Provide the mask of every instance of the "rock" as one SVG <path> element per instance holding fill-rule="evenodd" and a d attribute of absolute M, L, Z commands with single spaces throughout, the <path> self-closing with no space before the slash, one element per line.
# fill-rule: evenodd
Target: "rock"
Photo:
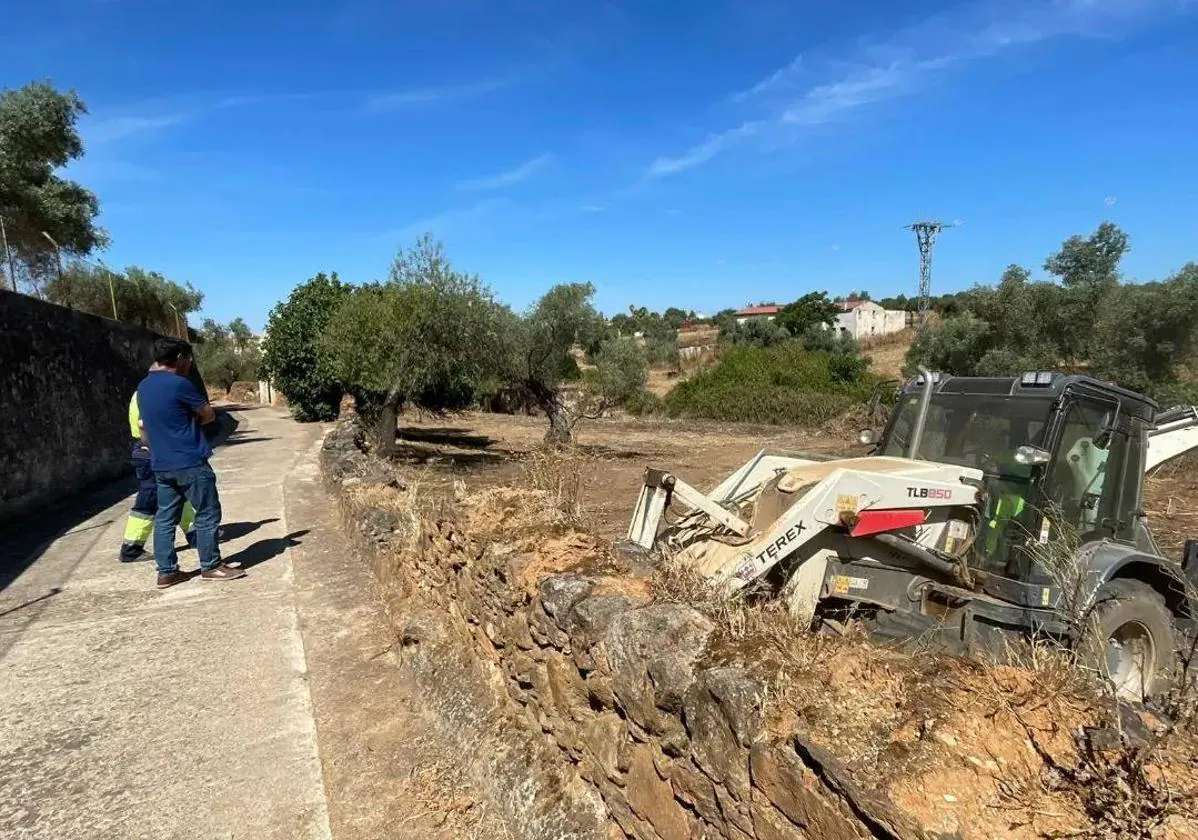
<path fill-rule="evenodd" d="M 748 756 L 744 749 L 759 737 L 762 721 L 760 686 L 738 668 L 717 668 L 703 672 L 687 692 L 683 701 L 686 727 L 691 739 L 693 757 L 700 768 L 719 784 L 724 784 L 736 798 L 742 800 L 747 797 L 750 781 Z"/>
<path fill-rule="evenodd" d="M 751 807 L 751 811 L 754 831 L 757 840 L 810 840 L 810 836 L 794 824 L 759 793 L 755 793 Z"/>
<path fill-rule="evenodd" d="M 580 732 L 580 740 L 606 777 L 616 782 L 620 774 L 618 762 L 621 746 L 627 742 L 627 732 L 623 722 L 614 712 L 602 712 L 583 725 Z"/>
<path fill-rule="evenodd" d="M 616 705 L 616 700 L 611 681 L 610 675 L 597 672 L 592 672 L 585 680 L 588 699 L 590 705 L 605 709 L 614 709 Z"/>
<path fill-rule="evenodd" d="M 653 604 L 616 615 L 602 641 L 612 672 L 612 683 L 615 694 L 630 718 L 649 731 L 660 731 L 655 684 L 649 678 L 650 668 L 663 680 L 661 689 L 668 699 L 684 692 L 683 685 L 693 681 L 695 663 L 703 651 L 714 628 L 711 622 L 692 608 L 677 604 Z"/>
<path fill-rule="evenodd" d="M 663 774 L 670 780 L 675 796 L 688 804 L 705 820 L 718 828 L 724 824 L 724 819 L 720 810 L 713 783 L 689 761 L 679 761 L 663 762 Z"/>
<path fill-rule="evenodd" d="M 505 633 L 516 647 L 524 651 L 529 651 L 537 647 L 529 631 L 529 625 L 527 619 L 522 611 L 517 611 L 505 624 Z"/>
<path fill-rule="evenodd" d="M 545 662 L 548 684 L 552 699 L 561 715 L 577 720 L 584 720 L 584 712 L 589 712 L 590 706 L 587 688 L 574 663 L 560 654 L 553 654 L 546 657 Z"/>
<path fill-rule="evenodd" d="M 746 794 L 746 802 L 740 803 L 725 787 L 717 785 L 715 791 L 718 804 L 721 812 L 728 824 L 736 827 L 751 836 L 753 831 L 751 814 L 748 802 L 751 793 Z"/>
<path fill-rule="evenodd" d="M 638 746 L 634 750 L 626 781 L 625 797 L 633 812 L 648 822 L 663 840 L 688 840 L 689 826 L 684 809 L 676 802 L 670 783 L 659 775 L 655 766 L 651 746 Z"/>
<path fill-rule="evenodd" d="M 577 664 L 582 670 L 592 670 L 595 666 L 591 649 L 607 632 L 611 624 L 617 616 L 638 606 L 632 599 L 621 595 L 600 595 L 584 598 L 576 603 L 566 615 L 563 628 L 571 640 L 571 650 Z"/>
<path fill-rule="evenodd" d="M 576 603 L 586 597 L 597 583 L 592 579 L 573 574 L 556 574 L 542 580 L 538 587 L 540 602 L 546 614 L 554 619 L 559 629 L 565 630 L 567 614 Z"/>

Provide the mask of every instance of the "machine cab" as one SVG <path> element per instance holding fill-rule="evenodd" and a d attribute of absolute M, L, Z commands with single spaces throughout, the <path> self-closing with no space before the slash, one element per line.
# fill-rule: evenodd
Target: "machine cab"
<path fill-rule="evenodd" d="M 1157 406 L 1143 396 L 1089 377 L 1042 371 L 1011 377 L 952 377 L 932 373 L 906 383 L 874 453 L 976 468 L 982 472 L 985 499 L 974 544 L 975 563 L 991 573 L 1030 582 L 1043 578 L 1035 548 L 1061 539 L 1077 544 L 1105 538 L 1151 548 L 1140 508 L 1147 436 Z"/>

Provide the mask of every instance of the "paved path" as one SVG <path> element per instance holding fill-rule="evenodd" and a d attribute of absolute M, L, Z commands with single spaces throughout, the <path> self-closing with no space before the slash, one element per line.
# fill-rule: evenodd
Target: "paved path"
<path fill-rule="evenodd" d="M 295 424 L 273 409 L 257 408 L 240 414 L 241 428 L 214 458 L 229 536 L 221 551 L 244 560 L 249 576 L 237 582 L 210 583 L 195 579 L 164 592 L 155 590 L 153 563 L 121 564 L 116 561 L 129 497 L 104 508 L 42 546 L 21 548 L 33 562 L 0 592 L 0 836 L 9 840 L 94 840 L 98 838 L 296 840 L 433 837 L 444 819 L 428 807 L 414 812 L 404 787 L 439 748 L 390 649 L 394 640 L 363 564 L 351 558 L 316 473 L 321 428 Z M 193 551 L 180 553 L 184 569 L 198 565 Z"/>

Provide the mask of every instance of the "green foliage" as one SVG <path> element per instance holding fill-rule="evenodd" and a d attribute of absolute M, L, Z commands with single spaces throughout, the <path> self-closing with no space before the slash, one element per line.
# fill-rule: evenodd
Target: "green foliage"
<path fill-rule="evenodd" d="M 350 288 L 341 282 L 334 271 L 330 277 L 322 272 L 295 288 L 287 299 L 274 307 L 270 313 L 262 346 L 262 368 L 273 384 L 287 399 L 297 419 L 306 421 L 331 419 L 337 416 L 343 389 L 321 355 L 319 343 L 325 328 L 337 310 L 349 295 Z"/>
<path fill-rule="evenodd" d="M 649 365 L 666 365 L 677 368 L 680 361 L 680 354 L 677 333 L 661 334 L 645 336 L 644 356 Z"/>
<path fill-rule="evenodd" d="M 776 324 L 794 336 L 802 335 L 811 329 L 825 325 L 830 326 L 834 324 L 840 311 L 839 306 L 829 298 L 825 291 L 807 293 L 795 301 L 785 306 L 777 316 Z"/>
<path fill-rule="evenodd" d="M 578 367 L 570 352 L 575 345 L 597 344 L 604 332 L 603 320 L 591 301 L 595 287 L 590 283 L 557 284 L 539 299 L 517 328 L 513 378 L 528 387 L 535 395 L 555 391 L 565 380 L 578 378 Z"/>
<path fill-rule="evenodd" d="M 624 407 L 627 412 L 635 416 L 647 416 L 665 413 L 666 408 L 665 401 L 648 390 L 642 389 L 628 395 L 624 402 Z"/>
<path fill-rule="evenodd" d="M 720 327 L 719 342 L 733 346 L 745 346 L 761 348 L 773 346 L 789 340 L 792 336 L 789 331 L 765 317 L 748 318 L 742 323 L 738 323 L 734 318 L 725 320 Z"/>
<path fill-rule="evenodd" d="M 906 371 L 912 373 L 916 364 L 958 375 L 1012 375 L 1024 370 L 1049 368 L 1082 370 L 1164 399 L 1179 392 L 1179 367 L 1192 363 L 1198 351 L 1198 266 L 1190 263 L 1165 281 L 1140 284 L 1121 284 L 1118 264 L 1128 249 L 1128 236 L 1110 223 L 1103 223 L 1090 237 L 1071 236 L 1044 265 L 1060 282 L 1032 282 L 1026 269 L 1011 265 L 995 287 L 977 287 L 956 297 L 963 311 L 917 337 L 909 353 Z"/>
<path fill-rule="evenodd" d="M 1092 358 L 1094 367 L 1121 384 L 1149 392 L 1175 385 L 1178 381 L 1177 364 L 1194 358 L 1198 347 L 1198 264 L 1189 263 L 1166 281 L 1112 288 L 1097 305 Z"/>
<path fill-rule="evenodd" d="M 478 278 L 452 269 L 440 244 L 425 235 L 408 251 L 401 250 L 394 262 L 388 282 L 356 288 L 329 321 L 320 342 L 330 373 L 350 391 L 358 401 L 359 409 L 396 409 L 406 401 L 432 411 L 462 408 L 473 402 L 475 388 L 494 373 L 504 353 L 506 336 L 501 327 L 501 308 Z M 394 426 L 379 433 L 394 435 Z"/>
<path fill-rule="evenodd" d="M 96 196 L 76 182 L 61 178 L 55 172 L 83 155 L 83 144 L 77 129 L 78 118 L 86 113 L 86 106 L 74 91 L 60 92 L 47 82 L 35 82 L 18 89 L 7 89 L 0 93 L 0 212 L 10 246 L 30 277 L 42 276 L 55 262 L 55 252 L 45 233 L 52 237 L 67 256 L 86 254 L 107 244 L 107 234 L 96 225 L 100 205 Z M 0 261 L 7 272 L 7 263 Z"/>
<path fill-rule="evenodd" d="M 56 276 L 46 284 L 43 292 L 47 300 L 71 308 L 108 318 L 112 318 L 114 298 L 118 319 L 166 334 L 180 336 L 188 314 L 198 311 L 203 304 L 203 294 L 188 284 L 179 284 L 158 273 L 130 265 L 122 274 L 80 261 L 74 261 L 65 265 L 61 277 Z"/>
<path fill-rule="evenodd" d="M 666 409 L 671 416 L 774 424 L 817 425 L 841 414 L 851 405 L 868 399 L 874 380 L 864 372 L 864 362 L 857 368 L 853 355 L 806 351 L 797 340 L 764 348 L 742 346 L 729 349 L 719 364 L 678 385 L 666 398 Z"/>
<path fill-rule="evenodd" d="M 237 381 L 256 381 L 260 375 L 261 353 L 252 341 L 252 332 L 240 317 L 226 325 L 205 318 L 195 343 L 196 361 L 208 380 L 214 382 L 227 390 Z"/>
<path fill-rule="evenodd" d="M 603 342 L 595 357 L 596 372 L 594 386 L 600 396 L 609 404 L 622 404 L 635 394 L 644 390 L 648 377 L 648 365 L 645 355 L 631 339 L 608 339 Z"/>

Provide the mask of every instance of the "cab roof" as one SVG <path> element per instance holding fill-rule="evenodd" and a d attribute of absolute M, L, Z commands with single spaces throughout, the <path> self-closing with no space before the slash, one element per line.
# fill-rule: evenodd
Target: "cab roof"
<path fill-rule="evenodd" d="M 1017 376 L 990 377 L 958 376 L 932 372 L 933 393 L 948 394 L 1003 396 L 1030 398 L 1058 398 L 1068 390 L 1083 389 L 1092 393 L 1097 392 L 1118 400 L 1125 411 L 1152 420 L 1159 407 L 1155 401 L 1142 394 L 1090 376 L 1052 371 L 1031 371 Z M 920 394 L 924 386 L 923 376 L 919 375 L 906 381 L 902 388 L 903 394 Z"/>

